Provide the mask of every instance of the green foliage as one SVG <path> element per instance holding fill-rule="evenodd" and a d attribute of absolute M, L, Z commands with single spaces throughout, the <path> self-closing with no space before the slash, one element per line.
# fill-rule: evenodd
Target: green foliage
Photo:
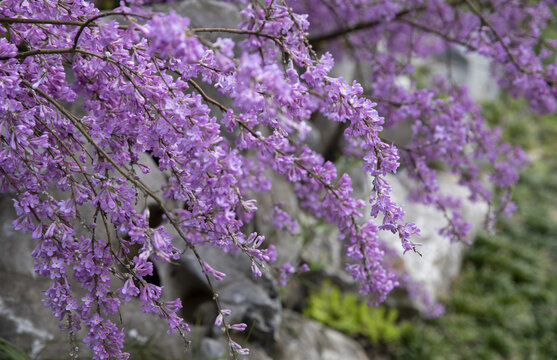
<path fill-rule="evenodd" d="M 557 359 L 557 343 L 554 338 L 557 331 L 557 267 L 557 179 L 557 117 L 541 117 L 526 113 L 523 101 L 508 99 L 486 106 L 486 113 L 493 123 L 504 122 L 504 138 L 521 144 L 533 159 L 531 166 L 524 172 L 518 185 L 512 190 L 518 209 L 512 218 L 502 220 L 498 225 L 497 236 L 481 235 L 468 250 L 464 260 L 463 270 L 447 303 L 447 313 L 440 318 L 428 321 L 416 319 L 395 345 L 389 347 L 396 359 Z"/>
<path fill-rule="evenodd" d="M 5 339 L 0 337 L 0 360 L 32 360 L 32 358 L 28 355 L 21 349 L 14 344 Z"/>
<path fill-rule="evenodd" d="M 388 309 L 383 306 L 374 308 L 369 306 L 364 302 L 359 300 L 355 294 L 349 293 L 342 294 L 339 288 L 326 282 L 321 287 L 320 291 L 311 293 L 309 298 L 307 307 L 303 310 L 305 315 L 351 336 L 364 336 L 374 345 L 381 343 L 391 343 L 399 339 L 408 326 L 405 322 L 401 323 L 397 323 L 398 312 L 393 309 Z"/>
<path fill-rule="evenodd" d="M 464 270 L 456 291 L 447 302 L 447 313 L 440 318 L 429 322 L 415 322 L 412 331 L 407 333 L 401 342 L 406 348 L 402 353 L 406 358 L 413 359 L 441 358 L 446 359 L 473 359 L 540 358 L 544 359 L 557 358 L 557 343 L 550 341 L 557 327 L 557 283 L 551 275 L 556 269 L 548 254 L 525 244 L 516 242 L 505 236 L 490 237 L 485 235 L 479 237 L 467 256 Z"/>

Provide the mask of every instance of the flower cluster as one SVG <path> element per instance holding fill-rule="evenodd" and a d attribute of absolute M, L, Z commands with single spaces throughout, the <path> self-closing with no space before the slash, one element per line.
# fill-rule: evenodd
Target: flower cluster
<path fill-rule="evenodd" d="M 491 201 L 491 194 L 480 181 L 480 158 L 491 164 L 490 180 L 498 186 L 511 187 L 525 159 L 520 150 L 500 143 L 499 134 L 485 125 L 479 109 L 463 89 L 438 80 L 429 90 L 398 87 L 396 77 L 413 72 L 408 56 L 429 57 L 457 43 L 490 58 L 497 64 L 501 85 L 528 98 L 538 111 L 555 111 L 557 66 L 542 63 L 556 43 L 545 41 L 539 54 L 535 50 L 540 30 L 549 19 L 548 0 L 533 3 L 492 1 L 493 5 L 480 9 L 470 1 L 309 1 L 291 4 L 309 15 L 302 15 L 281 1 L 242 2 L 244 20 L 237 29 L 192 28 L 188 19 L 175 13 L 164 15 L 125 5 L 104 14 L 84 0 L 27 2 L 4 0 L 0 5 L 0 191 L 14 193 L 15 229 L 31 232 L 38 244 L 33 252 L 36 273 L 53 280 L 44 301 L 72 335 L 83 325 L 89 329 L 84 343 L 94 351 L 95 359 L 128 358 L 122 351 L 124 332 L 108 319 L 124 303 L 136 297 L 143 312 L 153 312 L 168 321 L 169 333 L 190 331 L 177 312 L 182 307 L 180 299 L 162 301 L 163 288 L 147 282 L 155 261 L 167 262 L 180 258 L 183 248 L 193 252 L 209 284 L 227 275 L 202 259 L 196 247 L 205 243 L 227 252 L 240 251 L 251 260 L 254 275 L 261 276 L 261 269 L 276 260 L 276 249 L 261 234 L 241 232 L 258 208 L 250 193 L 268 191 L 272 185 L 263 172 L 273 170 L 292 184 L 302 207 L 338 227 L 351 262 L 346 268 L 372 302 L 381 302 L 398 283 L 397 277 L 384 262 L 384 250 L 380 238 L 382 230 L 399 235 L 403 252 L 416 250 L 417 226 L 404 220 L 404 210 L 392 200 L 387 174 L 394 174 L 402 162 L 419 184 L 412 197 L 446 211 L 448 224 L 441 232 L 457 241 L 469 228 L 458 212 L 459 200 L 439 193 L 432 161 L 444 162 L 471 191 L 473 199 Z M 348 174 L 338 174 L 334 164 L 304 144 L 312 114 L 345 124 L 344 136 L 353 153 L 361 155 L 363 170 L 372 177 L 371 214 L 363 221 L 364 200 L 353 198 L 352 182 Z M 334 61 L 329 51 L 318 55 L 312 45 L 344 37 L 356 60 L 370 63 L 372 83 L 367 87 L 330 75 Z M 413 121 L 411 142 L 402 148 L 381 139 L 382 130 L 410 117 Z M 229 331 L 245 329 L 246 324 L 229 324 L 216 295 L 217 324 L 225 329 L 233 356 L 248 352 L 230 338 Z M 272 217 L 275 226 L 295 232 L 297 224 L 277 203 Z M 154 170 L 164 172 L 169 180 L 158 189 L 148 185 L 144 177 Z M 148 200 L 157 204 L 163 213 L 163 225 L 150 226 Z M 286 263 L 279 269 L 281 284 L 297 270 Z M 66 105 L 82 99 L 83 114 L 72 113 Z M 510 22 L 504 23 L 489 10 L 502 8 Z M 76 282 L 85 290 L 85 296 L 76 296 L 71 284 Z M 219 32 L 223 37 L 212 41 L 203 34 Z M 342 46 L 334 41 L 329 50 L 336 53 Z M 503 201 L 506 210 L 513 208 L 508 195 Z M 217 98 L 207 94 L 210 86 L 220 94 Z M 243 37 L 236 42 L 226 37 L 232 33 Z"/>
<path fill-rule="evenodd" d="M 481 110 L 471 97 L 465 87 L 455 85 L 453 79 L 436 79 L 424 86 L 417 73 L 415 64 L 449 57 L 450 53 L 459 50 L 479 54 L 491 60 L 493 73 L 501 88 L 516 96 L 523 96 L 529 100 L 533 108 L 540 112 L 556 112 L 557 85 L 554 76 L 557 63 L 550 59 L 556 48 L 557 43 L 543 35 L 544 29 L 553 18 L 551 10 L 556 4 L 550 0 L 527 4 L 519 1 L 503 2 L 497 1 L 477 2 L 469 0 L 456 1 L 430 0 L 412 2 L 402 1 L 333 1 L 310 0 L 302 2 L 291 2 L 295 10 L 308 13 L 312 31 L 309 38 L 315 45 L 326 48 L 339 56 L 349 56 L 367 70 L 366 91 L 377 104 L 377 109 L 385 119 L 384 127 L 391 128 L 410 121 L 412 137 L 398 148 L 401 164 L 419 184 L 413 192 L 412 199 L 436 207 L 446 215 L 446 225 L 439 230 L 455 241 L 464 238 L 469 227 L 460 214 L 460 201 L 449 194 L 441 194 L 437 181 L 439 165 L 459 177 L 459 184 L 470 189 L 470 200 L 483 201 L 499 204 L 503 213 L 514 206 L 506 197 L 496 199 L 487 184 L 481 180 L 481 174 L 490 171 L 490 182 L 496 186 L 508 188 L 517 181 L 519 172 L 528 160 L 521 149 L 502 143 L 498 132 L 489 128 L 482 117 Z M 364 165 L 368 165 L 363 151 Z M 400 82 L 403 77 L 411 81 Z"/>

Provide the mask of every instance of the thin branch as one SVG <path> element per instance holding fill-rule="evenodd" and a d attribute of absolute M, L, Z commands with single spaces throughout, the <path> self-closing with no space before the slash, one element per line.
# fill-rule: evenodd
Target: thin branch
<path fill-rule="evenodd" d="M 517 69 L 523 73 L 530 74 L 531 72 L 524 68 L 519 64 L 507 45 L 488 19 L 482 14 L 480 10 L 476 8 L 474 4 L 469 0 L 464 0 L 467 5 L 471 10 L 475 14 L 480 18 L 481 22 L 487 26 L 501 45 L 507 54 L 510 60 Z"/>
<path fill-rule="evenodd" d="M 447 41 L 464 46 L 465 47 L 470 50 L 476 51 L 477 48 L 462 40 L 451 37 L 441 30 L 436 29 L 420 23 L 414 21 L 406 18 L 401 18 L 397 21 L 403 22 L 413 27 L 417 28 L 421 30 L 438 36 Z"/>
<path fill-rule="evenodd" d="M 13 57 L 0 57 L 0 60 L 7 60 L 15 58 L 25 58 L 30 56 L 41 55 L 65 54 L 70 53 L 77 52 L 77 50 L 72 48 L 60 48 L 46 49 L 43 48 L 39 49 L 35 49 L 19 53 Z"/>
<path fill-rule="evenodd" d="M 327 33 L 310 37 L 309 38 L 310 43 L 317 43 L 334 39 L 348 34 L 354 32 L 361 30 L 369 29 L 377 26 L 386 22 L 387 21 L 383 20 L 377 20 L 361 22 L 354 25 Z M 413 11 L 424 10 L 424 6 L 415 8 L 402 10 L 394 15 L 393 19 L 395 20 L 400 18 L 408 14 Z"/>
<path fill-rule="evenodd" d="M 220 32 L 236 34 L 251 35 L 259 36 L 269 38 L 273 40 L 277 40 L 277 37 L 273 35 L 259 32 L 252 30 L 246 30 L 230 28 L 191 28 L 190 30 L 195 33 L 214 32 Z"/>
<path fill-rule="evenodd" d="M 309 37 L 309 42 L 316 43 L 334 39 L 360 30 L 364 30 L 372 28 L 388 21 L 398 20 L 411 13 L 414 12 L 426 10 L 426 6 L 423 5 L 412 8 L 402 10 L 396 13 L 392 18 L 379 20 L 367 21 L 360 22 L 346 28 L 340 29 L 335 30 L 331 32 L 311 37 Z M 457 0 L 449 4 L 452 6 L 457 6 L 465 0 Z"/>
<path fill-rule="evenodd" d="M 103 17 L 114 16 L 123 16 L 127 17 L 129 16 L 138 17 L 146 19 L 151 19 L 149 18 L 151 17 L 138 14 L 130 13 L 115 11 L 110 11 L 112 12 L 108 12 L 100 14 L 89 19 L 81 25 L 74 38 L 73 45 L 73 49 L 77 48 L 78 42 L 81 35 L 85 28 L 89 25 L 94 21 L 98 19 Z"/>
<path fill-rule="evenodd" d="M 30 24 L 45 24 L 60 25 L 64 25 L 81 26 L 85 24 L 85 22 L 81 21 L 65 20 L 51 19 L 39 19 L 17 18 L 10 18 L 2 17 L 0 20 L 0 24 L 11 24 L 15 23 Z"/>

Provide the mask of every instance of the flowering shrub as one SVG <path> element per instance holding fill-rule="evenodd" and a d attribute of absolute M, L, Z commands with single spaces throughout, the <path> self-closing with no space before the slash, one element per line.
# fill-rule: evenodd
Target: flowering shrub
<path fill-rule="evenodd" d="M 497 187 L 510 188 L 525 160 L 522 150 L 500 143 L 498 131 L 489 129 L 465 89 L 440 80 L 427 89 L 397 86 L 397 77 L 414 72 L 409 58 L 434 56 L 457 45 L 491 58 L 501 86 L 516 95 L 524 95 L 539 112 L 555 112 L 557 66 L 547 62 L 557 43 L 539 36 L 550 17 L 553 1 L 424 1 L 310 0 L 288 4 L 281 1 L 238 1 L 244 20 L 237 28 L 193 28 L 186 17 L 156 13 L 126 1 L 113 11 L 101 13 L 87 1 L 0 1 L 0 115 L 0 191 L 13 193 L 18 217 L 13 227 L 29 232 L 38 241 L 33 253 L 36 273 L 53 280 L 44 300 L 72 337 L 83 324 L 89 331 L 84 341 L 98 359 L 129 357 L 121 351 L 125 335 L 108 317 L 124 302 L 137 296 L 143 312 L 153 312 L 168 320 L 169 332 L 184 335 L 190 328 L 177 314 L 181 300 L 161 301 L 162 288 L 144 280 L 153 270 L 152 260 L 170 261 L 181 257 L 177 239 L 194 254 L 211 288 L 227 271 L 202 259 L 196 247 L 206 243 L 228 252 L 239 251 L 250 259 L 255 277 L 277 257 L 274 247 L 265 245 L 264 234 L 244 234 L 241 230 L 257 210 L 257 203 L 248 197 L 252 191 L 268 191 L 272 184 L 261 173 L 270 168 L 294 184 L 295 193 L 304 209 L 339 227 L 351 263 L 346 268 L 372 302 L 380 302 L 399 283 L 383 261 L 380 233 L 389 231 L 399 236 L 403 252 L 416 251 L 417 226 L 404 220 L 404 210 L 392 200 L 387 174 L 394 174 L 402 163 L 419 185 L 412 198 L 443 210 L 446 218 L 442 233 L 455 242 L 464 236 L 469 226 L 459 213 L 459 200 L 440 193 L 432 161 L 444 163 L 471 192 L 471 199 L 492 202 L 494 214 L 513 210 L 508 192 L 498 201 L 480 180 L 481 169 Z M 318 113 L 334 122 L 344 122 L 348 153 L 357 155 L 373 183 L 370 220 L 360 221 L 365 201 L 353 198 L 350 176 L 337 173 L 334 164 L 304 144 L 310 115 Z M 345 48 L 369 67 L 371 83 L 367 87 L 330 76 L 334 54 Z M 401 147 L 383 140 L 380 131 L 410 118 L 413 134 L 409 143 Z M 227 322 L 229 312 L 214 298 L 218 311 L 216 323 L 225 329 L 232 356 L 249 352 L 230 338 L 230 330 L 244 330 L 246 325 Z M 156 159 L 158 168 L 168 175 L 168 183 L 158 190 L 147 185 L 141 176 L 154 170 L 142 160 L 146 154 Z M 161 207 L 166 225 L 151 228 L 145 198 Z M 273 217 L 277 227 L 295 228 L 296 223 L 278 206 Z M 83 117 L 71 112 L 67 105 L 82 98 Z M 88 295 L 79 298 L 73 293 L 71 283 L 78 282 Z M 210 96 L 204 89 L 210 85 L 219 91 L 220 99 Z M 281 267 L 284 278 L 296 270 L 289 264 Z M 214 41 L 205 36 L 209 33 L 223 36 Z M 234 34 L 242 39 L 236 42 L 225 36 Z M 173 208 L 168 198 L 181 205 Z M 130 248 L 140 248 L 136 256 Z"/>

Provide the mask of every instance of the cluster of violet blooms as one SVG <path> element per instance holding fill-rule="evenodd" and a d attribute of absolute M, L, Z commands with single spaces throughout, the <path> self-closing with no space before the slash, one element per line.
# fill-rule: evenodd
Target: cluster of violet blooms
<path fill-rule="evenodd" d="M 399 146 L 401 165 L 417 184 L 411 195 L 412 200 L 436 207 L 444 213 L 448 224 L 440 231 L 453 241 L 461 240 L 471 227 L 460 214 L 461 200 L 440 191 L 437 176 L 439 164 L 459 178 L 459 184 L 470 189 L 470 200 L 499 204 L 488 220 L 488 226 L 492 226 L 497 213 L 508 215 L 516 209 L 507 190 L 498 200 L 481 177 L 488 163 L 491 170 L 488 181 L 499 187 L 509 189 L 518 179 L 518 172 L 528 160 L 520 148 L 501 143 L 500 130 L 487 127 L 479 107 L 470 96 L 466 87 L 455 85 L 452 79 L 436 78 L 425 88 L 412 79 L 420 59 L 447 58 L 447 53 L 455 51 L 479 54 L 491 60 L 493 77 L 499 86 L 514 96 L 522 96 L 528 100 L 535 111 L 542 113 L 554 113 L 557 109 L 557 62 L 551 60 L 557 46 L 557 40 L 544 38 L 541 34 L 554 17 L 552 11 L 557 5 L 554 0 L 546 0 L 533 3 L 516 0 L 508 1 L 445 0 L 383 1 L 304 0 L 291 3 L 295 11 L 308 14 L 313 28 L 308 40 L 331 51 L 336 57 L 346 56 L 355 61 L 368 77 L 362 80 L 367 96 L 378 103 L 377 110 L 385 118 L 384 128 L 393 128 L 410 118 L 412 135 L 408 142 Z M 400 77 L 411 79 L 410 84 L 401 85 Z"/>
<path fill-rule="evenodd" d="M 263 234 L 243 234 L 242 228 L 258 209 L 249 193 L 269 191 L 271 182 L 261 174 L 270 168 L 292 183 L 303 209 L 338 226 L 351 262 L 346 268 L 373 303 L 381 302 L 398 283 L 396 275 L 385 262 L 380 230 L 398 234 L 404 251 L 416 251 L 413 239 L 420 229 L 404 221 L 404 210 L 392 200 L 387 175 L 395 173 L 401 162 L 419 184 L 412 197 L 445 210 L 449 224 L 442 231 L 454 241 L 463 237 L 468 226 L 458 213 L 459 201 L 440 193 L 430 161 L 444 162 L 472 192 L 471 199 L 493 201 L 491 193 L 480 181 L 480 171 L 491 171 L 491 181 L 500 187 L 512 186 L 525 159 L 519 149 L 500 143 L 498 132 L 489 130 L 466 90 L 441 81 L 426 89 L 397 87 L 396 77 L 414 72 L 408 58 L 431 56 L 457 44 L 494 59 L 502 86 L 527 97 L 539 111 L 555 111 L 556 65 L 542 66 L 542 60 L 557 44 L 547 40 L 538 53 L 533 50 L 550 15 L 548 2 L 494 1 L 482 7 L 471 1 L 386 1 L 305 0 L 287 4 L 280 1 L 241 1 L 243 21 L 237 29 L 191 28 L 189 19 L 175 14 L 154 13 L 129 1 L 104 14 L 87 1 L 2 1 L 0 5 L 0 192 L 11 192 L 18 217 L 13 227 L 29 232 L 38 243 L 33 252 L 37 273 L 53 280 L 44 300 L 72 338 L 83 325 L 88 331 L 84 341 L 98 359 L 126 359 L 123 330 L 111 320 L 122 303 L 138 297 L 142 311 L 155 313 L 168 321 L 169 333 L 190 331 L 187 324 L 177 314 L 181 300 L 162 301 L 162 288 L 144 280 L 153 273 L 153 262 L 178 260 L 184 250 L 193 252 L 210 286 L 227 275 L 216 265 L 202 260 L 195 247 L 209 244 L 230 253 L 240 251 L 251 259 L 254 276 L 261 276 L 261 268 L 276 260 L 276 248 L 266 244 Z M 362 222 L 364 200 L 354 199 L 350 176 L 337 173 L 335 166 L 304 144 L 309 118 L 316 113 L 346 126 L 344 134 L 353 152 L 363 158 L 363 169 L 372 177 L 371 218 Z M 318 55 L 310 43 L 338 52 L 345 47 L 356 60 L 369 64 L 372 80 L 366 88 L 328 75 L 334 63 L 329 51 Z M 412 119 L 413 139 L 401 150 L 379 137 L 384 126 L 394 126 L 403 119 Z M 215 293 L 217 324 L 226 331 L 232 356 L 249 352 L 230 338 L 230 330 L 245 330 L 246 324 L 231 324 Z M 141 179 L 154 169 L 140 160 L 145 153 L 154 158 L 169 180 L 160 190 L 151 188 Z M 156 202 L 163 212 L 165 225 L 151 229 L 143 198 Z M 296 222 L 277 206 L 273 211 L 276 227 L 296 228 Z M 280 268 L 280 283 L 298 270 L 287 263 Z M 81 100 L 83 116 L 70 111 L 68 104 Z M 218 89 L 219 98 L 208 96 L 207 87 Z M 501 201 L 507 211 L 512 207 L 508 197 Z M 203 35 L 216 33 L 222 36 L 213 41 Z M 72 283 L 81 286 L 78 297 Z"/>

